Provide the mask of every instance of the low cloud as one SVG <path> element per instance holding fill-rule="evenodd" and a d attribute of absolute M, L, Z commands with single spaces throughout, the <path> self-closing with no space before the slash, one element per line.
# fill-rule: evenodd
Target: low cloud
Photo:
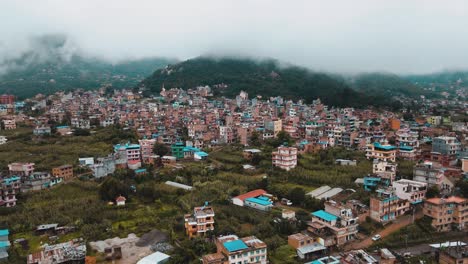
<path fill-rule="evenodd" d="M 0 72 L 16 66 L 10 61 L 37 47 L 37 36 L 52 34 L 65 35 L 65 44 L 61 50 L 60 56 L 65 59 L 76 53 L 103 58 L 113 61 L 151 56 L 163 56 L 185 59 L 204 54 L 252 56 L 258 58 L 269 57 L 319 70 L 344 73 L 383 71 L 399 73 L 425 73 L 448 69 L 468 69 L 468 2 L 460 0 L 447 2 L 433 0 L 423 1 L 409 1 L 405 0 L 385 1 L 360 0 L 354 1 L 324 1 L 304 0 L 282 1 L 230 1 L 205 0 L 197 1 L 148 1 L 98 0 L 64 1 L 53 0 L 45 1 L 6 0 L 0 2 L 0 35 Z M 38 53 L 49 55 L 46 50 Z"/>

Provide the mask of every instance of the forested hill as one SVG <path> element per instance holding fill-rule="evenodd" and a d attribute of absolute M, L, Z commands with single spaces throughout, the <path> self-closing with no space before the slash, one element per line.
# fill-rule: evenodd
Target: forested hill
<path fill-rule="evenodd" d="M 254 61 L 250 59 L 216 58 L 198 57 L 157 70 L 150 76 L 141 82 L 139 86 L 144 86 L 153 93 L 159 93 L 163 85 L 167 88 L 177 87 L 185 89 L 203 85 L 225 84 L 229 87 L 222 89 L 214 88 L 214 95 L 232 97 L 236 95 L 242 90 L 247 91 L 250 95 L 275 96 L 280 96 L 290 99 L 303 99 L 309 103 L 318 97 L 327 104 L 335 106 L 345 106 L 364 107 L 370 105 L 388 106 L 393 105 L 392 101 L 379 94 L 368 94 L 354 90 L 342 79 L 323 73 L 313 72 L 307 69 L 295 66 L 284 66 L 273 60 Z"/>
<path fill-rule="evenodd" d="M 50 36 L 43 36 L 34 40 L 30 49 L 15 57 L 7 60 L 0 61 L 0 94 L 5 93 L 14 94 L 21 98 L 31 97 L 38 93 L 45 93 L 49 94 L 59 90 L 69 90 L 78 88 L 91 89 L 96 89 L 105 83 L 117 88 L 132 88 L 157 69 L 175 61 L 162 58 L 150 58 L 124 61 L 114 64 L 105 60 L 82 55 L 69 45 L 66 37 L 59 35 Z"/>
<path fill-rule="evenodd" d="M 368 73 L 364 74 L 361 74 L 349 79 L 350 86 L 354 89 L 368 94 L 376 93 L 385 95 L 387 97 L 401 96 L 415 98 L 421 95 L 429 96 L 433 95 L 429 91 L 425 91 L 422 87 L 408 80 L 404 79 L 399 76 L 394 74 L 384 73 Z"/>

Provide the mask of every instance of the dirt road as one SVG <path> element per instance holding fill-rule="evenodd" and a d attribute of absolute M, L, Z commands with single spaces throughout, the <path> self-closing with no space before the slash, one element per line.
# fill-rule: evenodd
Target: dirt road
<path fill-rule="evenodd" d="M 372 245 L 373 242 L 372 237 L 377 234 L 380 234 L 382 238 L 383 238 L 404 227 L 411 224 L 413 221 L 413 216 L 411 215 L 405 215 L 403 216 L 402 216 L 379 232 L 375 233 L 365 239 L 361 241 L 352 242 L 345 246 L 345 250 L 362 249 L 364 249 Z M 414 218 L 415 220 L 419 219 L 423 217 L 423 215 L 422 211 L 420 211 L 415 214 Z"/>

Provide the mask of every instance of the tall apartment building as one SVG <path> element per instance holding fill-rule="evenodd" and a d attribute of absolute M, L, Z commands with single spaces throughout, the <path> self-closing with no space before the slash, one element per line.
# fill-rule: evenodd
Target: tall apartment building
<path fill-rule="evenodd" d="M 424 162 L 426 163 L 416 165 L 413 170 L 413 180 L 426 183 L 428 184 L 428 187 L 437 186 L 441 190 L 450 189 L 451 187 L 445 184 L 444 181 L 445 176 L 444 175 L 444 169 L 438 166 L 434 166 L 432 162 Z"/>
<path fill-rule="evenodd" d="M 352 209 L 331 200 L 326 202 L 325 203 L 325 210 L 316 211 L 312 213 L 312 220 L 308 225 L 308 231 L 321 238 L 323 241 L 324 246 L 334 246 L 332 245 L 340 246 L 355 238 L 355 234 L 359 231 L 357 230 L 358 224 L 358 217 L 353 216 Z"/>
<path fill-rule="evenodd" d="M 17 199 L 16 198 L 16 194 L 20 193 L 21 183 L 21 178 L 17 176 L 11 176 L 13 177 L 8 177 L 1 179 L 0 180 L 0 206 L 10 207 L 14 207 L 16 204 Z"/>
<path fill-rule="evenodd" d="M 454 137 L 443 136 L 439 137 L 433 138 L 432 147 L 432 152 L 441 153 L 439 154 L 450 156 L 456 156 L 460 153 L 461 147 L 461 143 Z"/>
<path fill-rule="evenodd" d="M 156 140 L 154 139 L 140 139 L 139 142 L 141 149 L 141 156 L 143 163 L 147 164 L 152 162 L 154 158 L 153 148 L 156 142 Z"/>
<path fill-rule="evenodd" d="M 63 166 L 56 167 L 52 169 L 52 175 L 55 177 L 60 177 L 64 179 L 64 180 L 68 180 L 73 178 L 73 166 L 71 165 L 61 165 Z"/>
<path fill-rule="evenodd" d="M 33 163 L 12 163 L 8 165 L 9 171 L 10 174 L 20 176 L 20 177 L 27 176 L 31 175 L 34 171 L 35 167 L 34 169 L 35 164 Z"/>
<path fill-rule="evenodd" d="M 437 231 L 442 232 L 453 230 L 465 230 L 468 226 L 468 200 L 460 197 L 453 196 L 448 198 L 432 198 L 425 201 L 423 210 L 424 214 L 432 219 L 432 225 Z"/>
<path fill-rule="evenodd" d="M 267 245 L 262 241 L 256 237 L 252 236 L 241 238 L 235 235 L 220 236 L 216 239 L 217 253 L 205 255 L 202 258 L 203 264 L 254 264 L 264 264 L 268 263 L 267 256 Z"/>
<path fill-rule="evenodd" d="M 391 190 L 380 189 L 376 191 L 377 195 L 370 198 L 370 217 L 374 220 L 381 223 L 385 223 L 394 220 L 408 211 L 410 207 L 410 203 L 406 200 L 401 199 Z"/>
<path fill-rule="evenodd" d="M 295 168 L 297 165 L 297 148 L 293 147 L 289 147 L 281 146 L 274 152 L 272 152 L 272 160 L 273 166 L 289 171 L 291 169 Z"/>
<path fill-rule="evenodd" d="M 191 238 L 205 235 L 206 232 L 214 230 L 214 218 L 215 214 L 212 207 L 206 205 L 201 207 L 195 207 L 192 214 L 188 214 L 184 216 L 184 220 L 185 224 L 186 234 Z"/>
<path fill-rule="evenodd" d="M 407 200 L 412 204 L 417 204 L 422 202 L 425 198 L 427 190 L 427 184 L 422 182 L 414 181 L 405 179 L 401 179 L 392 183 L 393 189 L 395 193 L 400 199 Z"/>
<path fill-rule="evenodd" d="M 373 168 L 373 174 L 378 176 L 388 182 L 387 186 L 388 185 L 390 184 L 395 180 L 397 168 L 397 164 L 377 159 L 373 159 L 373 165 L 372 170 Z"/>
<path fill-rule="evenodd" d="M 395 162 L 396 160 L 396 154 L 397 150 L 396 147 L 389 145 L 383 145 L 377 142 L 375 142 L 375 143 L 367 145 L 366 154 L 366 158 L 369 159 L 378 159 L 384 161 L 391 162 Z"/>

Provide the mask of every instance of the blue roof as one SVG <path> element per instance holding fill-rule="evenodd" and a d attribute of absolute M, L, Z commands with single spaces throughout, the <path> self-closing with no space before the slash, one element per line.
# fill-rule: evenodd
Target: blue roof
<path fill-rule="evenodd" d="M 245 199 L 245 201 L 247 201 L 258 204 L 264 206 L 272 205 L 272 202 L 271 201 L 257 198 L 252 198 L 254 197 Z"/>
<path fill-rule="evenodd" d="M 61 128 L 69 128 L 69 126 L 57 126 L 56 128 L 60 129 Z"/>
<path fill-rule="evenodd" d="M 0 236 L 5 236 L 9 235 L 9 230 L 7 229 L 1 229 L 0 232 Z"/>
<path fill-rule="evenodd" d="M 239 240 L 227 241 L 229 242 L 224 242 L 223 245 L 229 252 L 239 251 L 240 250 L 247 249 L 248 247 L 243 241 L 238 239 Z"/>
<path fill-rule="evenodd" d="M 410 146 L 400 146 L 399 149 L 402 150 L 410 151 L 414 149 Z"/>
<path fill-rule="evenodd" d="M 141 173 L 146 172 L 146 169 L 144 168 L 139 169 L 135 170 L 136 173 Z"/>
<path fill-rule="evenodd" d="M 374 146 L 377 148 L 385 150 L 395 150 L 396 148 L 396 147 L 389 145 L 384 145 L 386 146 L 379 144 L 381 143 L 376 142 L 375 141 Z"/>
<path fill-rule="evenodd" d="M 194 153 L 201 157 L 206 157 L 209 155 L 207 153 L 202 151 L 199 151 Z"/>
<path fill-rule="evenodd" d="M 338 219 L 338 217 L 323 210 L 318 210 L 320 211 L 313 212 L 312 215 L 313 215 L 324 220 L 329 221 L 333 221 Z"/>
<path fill-rule="evenodd" d="M 200 151 L 200 149 L 195 147 L 187 146 L 183 148 L 184 153 L 185 152 L 189 151 L 190 152 L 196 152 Z"/>

